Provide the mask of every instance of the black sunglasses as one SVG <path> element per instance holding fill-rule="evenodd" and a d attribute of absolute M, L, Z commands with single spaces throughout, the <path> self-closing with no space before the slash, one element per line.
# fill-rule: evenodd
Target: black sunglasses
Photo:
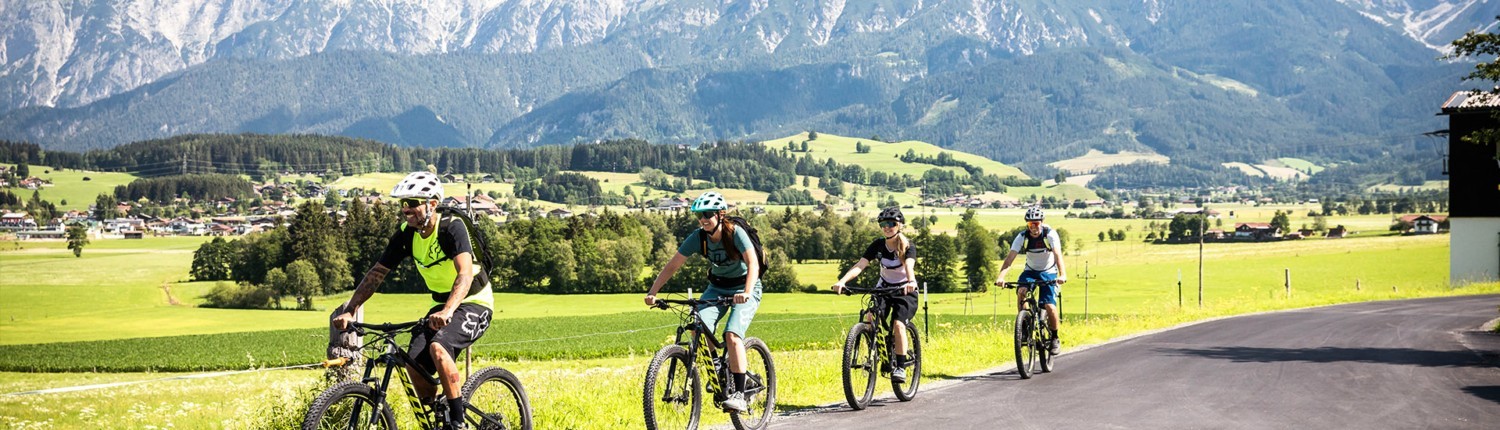
<path fill-rule="evenodd" d="M 420 199 L 409 198 L 405 198 L 400 200 L 400 204 L 405 208 L 415 208 L 420 206 L 426 202 Z"/>
<path fill-rule="evenodd" d="M 880 227 L 885 228 L 895 227 L 898 223 L 894 221 L 880 221 L 879 223 Z"/>
<path fill-rule="evenodd" d="M 718 215 L 720 211 L 702 211 L 697 214 L 699 219 L 707 219 L 712 218 Z"/>

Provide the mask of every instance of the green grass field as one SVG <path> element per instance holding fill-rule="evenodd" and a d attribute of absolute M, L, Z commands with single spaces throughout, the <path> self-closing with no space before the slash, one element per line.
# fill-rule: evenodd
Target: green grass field
<path fill-rule="evenodd" d="M 1416 186 L 1392 184 L 1388 184 L 1374 185 L 1367 188 L 1369 191 L 1382 192 L 1395 192 L 1400 193 L 1404 192 L 1425 191 L 1436 191 L 1448 188 L 1448 181 L 1438 181 L 1430 180 L 1425 182 L 1420 186 Z"/>
<path fill-rule="evenodd" d="M 38 189 L 41 199 L 56 204 L 60 210 L 86 210 L 92 205 L 99 194 L 113 195 L 116 186 L 125 185 L 135 180 L 136 176 L 126 173 L 120 173 L 74 170 L 61 170 L 45 166 L 28 166 L 31 176 L 51 180 L 54 186 Z M 6 189 L 24 201 L 28 200 L 34 191 L 15 187 Z M 0 163 L 0 165 L 15 168 L 14 164 Z M 90 178 L 85 182 L 84 177 Z M 65 200 L 66 204 L 61 203 Z"/>
<path fill-rule="evenodd" d="M 868 170 L 899 174 L 909 174 L 919 178 L 924 172 L 933 168 L 939 168 L 964 174 L 963 169 L 950 166 L 942 167 L 926 164 L 901 162 L 897 157 L 911 150 L 919 155 L 936 157 L 940 152 L 948 152 L 956 159 L 983 168 L 985 173 L 994 174 L 1000 177 L 1015 176 L 1023 178 L 1028 177 L 1018 169 L 980 156 L 946 149 L 921 141 L 905 141 L 888 143 L 866 139 L 819 133 L 817 140 L 808 141 L 810 153 L 792 153 L 798 156 L 809 156 L 820 162 L 831 158 L 840 163 L 860 165 Z M 808 132 L 795 135 L 761 142 L 772 149 L 784 149 L 789 141 L 799 145 L 808 139 Z M 869 153 L 861 154 L 855 152 L 856 142 L 862 142 L 873 147 Z"/>
<path fill-rule="evenodd" d="M 1304 159 L 1287 157 L 1274 159 L 1274 163 L 1268 161 L 1267 164 L 1295 169 L 1299 171 L 1306 172 L 1310 169 L 1312 174 L 1316 174 L 1326 168 L 1318 165 Z"/>
<path fill-rule="evenodd" d="M 1099 169 L 1119 165 L 1129 164 L 1142 161 L 1161 164 L 1166 164 L 1170 162 L 1169 158 L 1160 154 L 1125 151 L 1114 154 L 1106 154 L 1097 150 L 1090 150 L 1084 155 L 1070 159 L 1048 163 L 1048 166 L 1067 171 L 1073 174 L 1093 172 Z"/>

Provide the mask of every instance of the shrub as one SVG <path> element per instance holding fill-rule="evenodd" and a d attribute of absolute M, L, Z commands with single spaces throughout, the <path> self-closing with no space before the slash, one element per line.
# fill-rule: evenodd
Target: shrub
<path fill-rule="evenodd" d="M 202 297 L 205 301 L 202 307 L 221 308 L 254 309 L 270 309 L 275 293 L 272 287 L 245 283 L 230 283 L 221 281 L 217 283 L 211 291 Z"/>

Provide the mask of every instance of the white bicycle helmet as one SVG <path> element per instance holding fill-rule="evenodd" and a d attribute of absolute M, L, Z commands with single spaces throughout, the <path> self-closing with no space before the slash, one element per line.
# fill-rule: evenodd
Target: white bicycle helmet
<path fill-rule="evenodd" d="M 1034 206 L 1027 209 L 1023 218 L 1027 221 L 1040 221 L 1044 219 L 1044 215 L 1042 209 L 1038 206 Z"/>
<path fill-rule="evenodd" d="M 440 180 L 436 174 L 425 171 L 420 171 L 409 174 L 395 186 L 389 195 L 394 199 L 411 198 L 441 199 L 444 195 L 444 190 Z"/>

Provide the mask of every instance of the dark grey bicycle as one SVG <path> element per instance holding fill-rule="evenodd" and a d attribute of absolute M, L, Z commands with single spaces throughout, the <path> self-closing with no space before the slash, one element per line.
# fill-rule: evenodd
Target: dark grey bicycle
<path fill-rule="evenodd" d="M 678 429 L 696 429 L 699 424 L 705 381 L 714 406 L 721 407 L 728 394 L 724 388 L 724 382 L 729 380 L 729 366 L 725 363 L 727 346 L 710 334 L 709 326 L 700 318 L 698 309 L 699 305 L 728 306 L 733 304 L 732 296 L 711 300 L 689 299 L 657 299 L 656 307 L 662 309 L 677 308 L 680 312 L 680 322 L 674 342 L 659 349 L 648 366 L 643 393 L 643 405 L 646 427 L 651 430 Z M 759 430 L 767 427 L 775 407 L 776 386 L 775 367 L 768 346 L 757 337 L 744 338 L 746 356 L 748 363 L 746 385 L 742 390 L 749 409 L 744 412 L 730 412 L 731 421 L 738 430 Z"/>
<path fill-rule="evenodd" d="M 1055 285 L 1056 281 L 1041 281 L 1039 282 L 1007 282 L 1002 286 L 1008 289 L 1026 287 L 1027 291 L 1024 308 L 1018 311 L 1015 324 L 1014 345 L 1018 374 L 1023 379 L 1029 379 L 1039 367 L 1040 372 L 1051 372 L 1053 367 L 1053 357 L 1049 347 L 1053 340 L 1046 326 L 1048 319 L 1047 310 L 1039 306 L 1036 297 L 1038 289 L 1044 285 Z"/>
<path fill-rule="evenodd" d="M 387 400 L 387 391 L 391 386 L 393 374 L 398 374 L 418 424 L 422 430 L 437 430 L 445 427 L 447 407 L 440 394 L 438 403 L 427 405 L 417 399 L 406 367 L 413 364 L 405 349 L 395 340 L 397 335 L 412 332 L 426 323 L 426 318 L 416 321 L 393 324 L 375 324 L 351 323 L 351 327 L 363 337 L 366 330 L 372 331 L 376 341 L 365 343 L 362 352 L 368 360 L 362 380 L 342 382 L 327 389 L 314 399 L 305 416 L 302 426 L 303 430 L 360 429 L 398 429 L 395 416 Z M 461 391 L 467 411 L 461 419 L 472 429 L 487 430 L 530 430 L 532 426 L 531 410 L 523 387 L 512 373 L 500 367 L 486 367 L 468 377 Z M 435 376 L 416 374 L 433 386 L 440 386 Z M 339 358 L 325 363 L 329 365 L 347 365 L 347 359 Z M 375 377 L 373 371 L 377 366 L 384 367 L 383 377 Z"/>

